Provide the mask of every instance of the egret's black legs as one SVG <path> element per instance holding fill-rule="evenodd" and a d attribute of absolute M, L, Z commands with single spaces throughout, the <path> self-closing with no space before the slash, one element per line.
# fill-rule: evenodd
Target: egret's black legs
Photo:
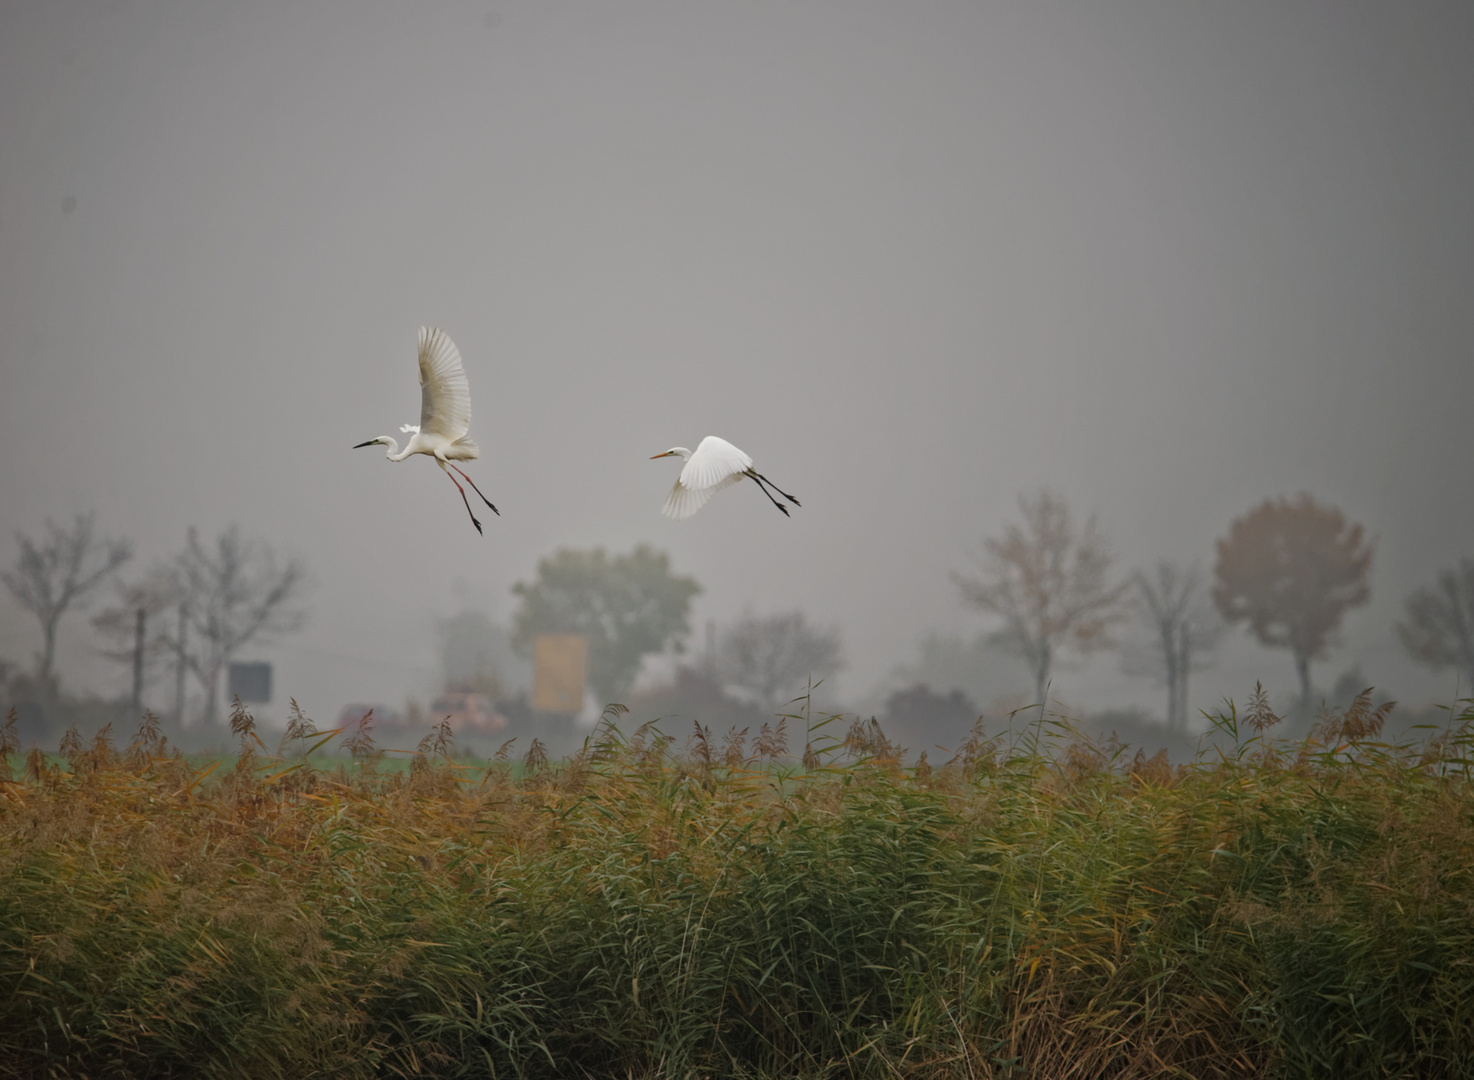
<path fill-rule="evenodd" d="M 479 534 L 484 535 L 481 523 L 475 517 L 471 509 L 463 488 L 460 484 L 447 470 L 446 475 L 450 478 L 457 488 L 462 497 L 472 521 L 476 528 Z"/>
<path fill-rule="evenodd" d="M 460 469 L 453 465 L 449 466 L 460 474 L 473 488 L 493 512 L 500 516 L 499 511 L 479 490 L 472 479 Z"/>
<path fill-rule="evenodd" d="M 749 473 L 764 483 L 770 485 L 782 495 L 783 497 L 796 506 L 802 506 L 794 496 L 784 492 L 763 475 L 753 472 Z"/>
<path fill-rule="evenodd" d="M 778 509 L 787 516 L 790 516 L 787 508 L 780 503 L 767 489 L 757 474 L 749 471 L 746 475 L 753 479 L 758 485 L 763 492 Z"/>

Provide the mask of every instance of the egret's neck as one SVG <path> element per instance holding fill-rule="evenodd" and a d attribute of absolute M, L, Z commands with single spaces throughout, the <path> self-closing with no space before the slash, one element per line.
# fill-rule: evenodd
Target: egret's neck
<path fill-rule="evenodd" d="M 391 461 L 402 461 L 408 456 L 409 452 L 408 446 L 402 454 L 399 450 L 397 440 L 390 436 L 384 436 L 379 440 L 387 446 L 386 458 Z"/>

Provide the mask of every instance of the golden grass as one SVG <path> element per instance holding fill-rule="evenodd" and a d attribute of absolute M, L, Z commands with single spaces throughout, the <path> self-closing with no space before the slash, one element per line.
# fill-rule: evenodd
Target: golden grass
<path fill-rule="evenodd" d="M 199 766 L 167 751 L 150 722 L 121 750 L 107 738 L 65 740 L 62 765 L 36 754 L 17 770 L 11 742 L 0 749 L 0 1076 L 806 1076 L 1029 1077 L 1464 1076 L 1474 1073 L 1474 809 L 1468 775 L 1474 705 L 1422 746 L 1376 743 L 1385 714 L 1364 697 L 1302 744 L 1275 744 L 1265 701 L 1219 717 L 1222 750 L 1185 765 L 1079 739 L 1061 722 L 1036 723 L 1010 742 L 976 728 L 948 762 L 906 764 L 874 723 L 817 723 L 792 762 L 787 721 L 719 738 L 700 728 L 681 746 L 649 724 L 624 735 L 617 707 L 573 760 L 551 764 L 538 749 L 476 769 L 455 761 L 447 730 L 431 731 L 407 770 L 382 769 L 367 738 L 350 766 L 266 751 L 244 709 L 232 717 L 241 752 L 231 761 Z M 300 752 L 321 740 L 301 717 L 282 749 Z"/>

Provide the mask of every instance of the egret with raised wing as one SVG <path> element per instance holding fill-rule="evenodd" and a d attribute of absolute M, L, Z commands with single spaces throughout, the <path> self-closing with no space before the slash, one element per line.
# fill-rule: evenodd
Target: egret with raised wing
<path fill-rule="evenodd" d="M 418 336 L 418 363 L 422 402 L 419 426 L 403 424 L 400 431 L 412 434 L 402 453 L 395 438 L 383 435 L 356 445 L 354 449 L 379 444 L 388 446 L 387 459 L 398 463 L 415 454 L 431 456 L 456 486 L 479 534 L 483 528 L 472 511 L 464 490 L 450 470 L 457 472 L 468 482 L 491 510 L 499 516 L 499 512 L 464 471 L 450 462 L 476 459 L 479 455 L 478 445 L 467 437 L 471 416 L 469 385 L 458 349 L 443 330 L 421 326 Z"/>
<path fill-rule="evenodd" d="M 663 514 L 674 519 L 684 519 L 695 513 L 718 491 L 745 478 L 751 478 L 786 517 L 790 511 L 767 490 L 771 488 L 796 507 L 801 505 L 796 498 L 780 489 L 767 478 L 752 468 L 752 458 L 734 445 L 717 436 L 706 436 L 694 451 L 679 446 L 652 456 L 651 460 L 669 456 L 678 456 L 686 462 L 662 509 Z"/>

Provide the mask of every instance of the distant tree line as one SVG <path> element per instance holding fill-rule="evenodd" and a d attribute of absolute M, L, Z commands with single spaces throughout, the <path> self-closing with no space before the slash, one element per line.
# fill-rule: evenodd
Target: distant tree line
<path fill-rule="evenodd" d="M 549 633 L 582 633 L 588 641 L 588 682 L 595 695 L 605 702 L 618 702 L 630 692 L 646 657 L 668 651 L 684 654 L 690 631 L 690 604 L 701 588 L 694 579 L 671 572 L 668 555 L 641 544 L 628 553 L 611 555 L 602 549 L 562 549 L 539 562 L 536 578 L 512 586 L 521 603 L 514 615 L 511 644 L 522 656 L 529 656 L 536 636 Z M 768 711 L 803 693 L 805 686 L 834 674 L 843 667 L 840 631 L 811 625 L 801 610 L 760 617 L 749 610 L 726 629 L 703 677 L 720 690 Z"/>
<path fill-rule="evenodd" d="M 1179 731 L 1188 725 L 1188 678 L 1208 664 L 1227 627 L 1244 624 L 1262 644 L 1290 652 L 1305 705 L 1312 695 L 1311 664 L 1326 657 L 1349 610 L 1367 603 L 1375 546 L 1359 525 L 1307 495 L 1268 500 L 1232 522 L 1218 546 L 1211 580 L 1196 567 L 1162 560 L 1149 572 L 1117 573 L 1111 551 L 1093 516 L 1080 521 L 1059 495 L 1046 490 L 1019 498 L 1020 518 L 983 543 L 973 571 L 951 575 L 963 599 L 1001 621 L 990 641 L 1028 664 L 1036 701 L 1043 702 L 1060 661 L 1118 647 L 1127 673 L 1155 678 L 1166 690 L 1166 722 Z M 244 648 L 298 630 L 305 620 L 303 566 L 232 525 L 207 542 L 191 527 L 182 550 L 129 579 L 121 573 L 133 556 L 128 541 L 98 535 L 92 514 L 82 514 L 64 526 L 47 520 L 42 536 L 17 535 L 19 555 L 0 578 L 18 604 L 37 618 L 42 636 L 32 675 L 6 675 L 45 702 L 57 700 L 57 626 L 73 613 L 96 607 L 104 585 L 113 584 L 113 600 L 92 615 L 100 653 L 132 670 L 132 706 L 139 706 L 143 690 L 172 675 L 172 712 L 182 721 L 189 682 L 203 693 L 205 723 L 218 721 L 222 675 Z M 581 633 L 589 641 L 589 682 L 596 696 L 611 702 L 627 695 L 648 655 L 684 651 L 696 580 L 671 572 L 668 556 L 642 544 L 626 555 L 566 548 L 539 562 L 537 576 L 512 588 L 520 602 L 508 644 L 524 656 L 541 633 Z M 839 629 L 812 625 L 800 610 L 759 616 L 749 610 L 725 629 L 701 670 L 705 683 L 747 705 L 771 712 L 844 667 Z M 1408 597 L 1396 633 L 1411 657 L 1435 670 L 1453 667 L 1474 687 L 1474 559 L 1466 558 Z M 930 698 L 907 689 L 892 702 L 898 710 L 948 717 L 973 707 L 960 695 Z"/>
<path fill-rule="evenodd" d="M 1052 672 L 1062 656 L 1083 655 L 1122 644 L 1115 635 L 1123 625 L 1134 624 L 1143 632 L 1123 646 L 1123 666 L 1129 673 L 1154 677 L 1167 688 L 1167 724 L 1178 729 L 1186 728 L 1188 675 L 1204 666 L 1228 625 L 1244 624 L 1261 644 L 1290 651 L 1305 707 L 1312 697 L 1311 663 L 1326 658 L 1347 613 L 1370 599 L 1369 576 L 1376 547 L 1360 526 L 1307 495 L 1267 500 L 1233 522 L 1219 541 L 1211 586 L 1198 569 L 1163 560 L 1152 571 L 1116 576 L 1113 557 L 1092 516 L 1080 523 L 1062 498 L 1047 490 L 1019 498 L 1022 521 L 1006 525 L 1001 536 L 985 540 L 975 573 L 952 575 L 962 599 L 1002 620 L 993 642 L 1026 662 L 1033 673 L 1035 701 L 1044 702 Z M 1433 669 L 1456 667 L 1467 686 L 1474 686 L 1474 559 L 1465 559 L 1407 598 L 1397 634 L 1410 656 Z"/>
<path fill-rule="evenodd" d="M 218 722 L 222 675 L 243 648 L 298 629 L 305 619 L 303 566 L 295 559 L 281 559 L 268 542 L 247 537 L 233 524 L 207 543 L 190 527 L 183 549 L 128 580 L 120 572 L 133 556 L 128 541 L 98 535 L 92 514 L 86 512 L 63 526 L 48 520 L 40 537 L 17 533 L 19 555 L 13 567 L 0 576 L 12 597 L 40 623 L 43 644 L 36 657 L 33 678 L 12 677 L 11 697 L 27 696 L 53 711 L 62 699 L 55 664 L 57 628 L 64 618 L 97 606 L 105 585 L 113 584 L 113 600 L 95 613 L 91 621 L 100 653 L 132 671 L 131 707 L 140 708 L 144 689 L 172 673 L 174 720 L 185 723 L 186 680 L 192 680 L 203 693 L 203 722 Z"/>

